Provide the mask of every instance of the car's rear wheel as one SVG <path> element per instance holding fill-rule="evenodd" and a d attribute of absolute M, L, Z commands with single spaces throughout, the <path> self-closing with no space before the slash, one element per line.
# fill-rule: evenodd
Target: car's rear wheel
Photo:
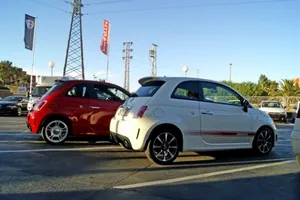
<path fill-rule="evenodd" d="M 179 153 L 180 142 L 178 134 L 175 131 L 171 130 L 166 130 L 162 131 L 159 131 L 152 136 L 150 141 L 148 143 L 145 153 L 149 160 L 156 164 L 163 165 L 171 164 L 177 157 Z"/>
<path fill-rule="evenodd" d="M 264 127 L 259 130 L 256 135 L 253 142 L 253 149 L 257 154 L 262 155 L 266 155 L 270 153 L 273 147 L 274 141 L 274 135 L 271 129 Z"/>
<path fill-rule="evenodd" d="M 55 119 L 57 120 L 49 120 L 45 125 L 42 130 L 42 136 L 45 141 L 49 144 L 60 144 L 64 143 L 67 138 L 69 134 L 70 129 L 68 125 L 68 123 L 63 120 L 59 119 Z"/>

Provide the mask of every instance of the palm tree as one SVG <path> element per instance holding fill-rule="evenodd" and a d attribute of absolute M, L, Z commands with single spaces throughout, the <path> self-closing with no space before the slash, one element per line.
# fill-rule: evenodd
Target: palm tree
<path fill-rule="evenodd" d="M 287 108 L 287 111 L 289 108 L 289 103 L 287 97 L 292 96 L 296 96 L 300 95 L 300 88 L 298 84 L 296 84 L 294 80 L 283 79 L 280 83 L 279 86 L 279 91 L 281 95 L 282 96 L 283 96 L 285 104 Z"/>
<path fill-rule="evenodd" d="M 294 80 L 282 79 L 284 80 L 280 81 L 279 88 L 280 94 L 285 97 L 292 96 L 296 96 L 300 95 L 300 89 L 298 85 L 296 84 Z"/>

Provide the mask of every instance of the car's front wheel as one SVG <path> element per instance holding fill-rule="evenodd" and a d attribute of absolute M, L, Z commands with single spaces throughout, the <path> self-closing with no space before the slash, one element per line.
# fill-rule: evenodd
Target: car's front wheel
<path fill-rule="evenodd" d="M 65 120 L 55 119 L 57 120 L 49 120 L 45 125 L 42 130 L 42 136 L 45 141 L 49 144 L 60 144 L 64 143 L 67 138 L 69 134 L 70 129 L 67 122 L 63 121 Z"/>
<path fill-rule="evenodd" d="M 149 140 L 148 145 L 145 153 L 149 160 L 156 164 L 163 165 L 171 164 L 177 157 L 179 153 L 180 142 L 178 134 L 175 131 L 171 130 L 166 130 L 164 131 L 159 131 L 152 136 L 150 142 Z"/>
<path fill-rule="evenodd" d="M 287 121 L 286 117 L 283 117 L 282 120 L 282 122 L 286 123 Z"/>
<path fill-rule="evenodd" d="M 269 128 L 265 127 L 259 130 L 256 135 L 253 142 L 253 148 L 256 153 L 260 155 L 266 155 L 270 153 L 273 147 L 274 141 L 274 136 L 273 132 Z"/>
<path fill-rule="evenodd" d="M 18 116 L 22 116 L 22 108 L 21 107 L 17 107 L 16 112 L 15 110 L 15 115 Z"/>

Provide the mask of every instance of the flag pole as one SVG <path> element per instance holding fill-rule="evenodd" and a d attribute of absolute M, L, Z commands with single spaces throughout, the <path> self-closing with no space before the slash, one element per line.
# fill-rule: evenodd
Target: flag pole
<path fill-rule="evenodd" d="M 35 51 L 35 45 L 36 35 L 37 25 L 37 21 L 38 17 L 35 17 L 34 31 L 33 42 L 32 57 L 32 66 L 31 70 L 30 83 L 30 91 L 29 89 L 30 93 L 29 91 L 30 97 L 32 94 L 32 89 L 33 73 L 34 67 Z"/>
<path fill-rule="evenodd" d="M 107 66 L 106 77 L 106 81 L 108 81 L 108 75 L 109 65 L 109 61 L 110 47 L 110 35 L 111 25 L 109 22 L 108 36 L 108 40 L 107 55 Z"/>

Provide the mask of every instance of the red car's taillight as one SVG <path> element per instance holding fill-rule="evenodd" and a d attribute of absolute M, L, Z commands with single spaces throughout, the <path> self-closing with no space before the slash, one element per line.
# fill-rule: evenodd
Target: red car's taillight
<path fill-rule="evenodd" d="M 136 118 L 142 118 L 147 110 L 149 108 L 147 106 L 143 106 L 139 109 L 138 113 L 133 117 Z"/>
<path fill-rule="evenodd" d="M 41 100 L 43 101 L 38 101 L 36 105 L 34 106 L 33 110 L 39 110 L 48 102 L 45 100 Z"/>

